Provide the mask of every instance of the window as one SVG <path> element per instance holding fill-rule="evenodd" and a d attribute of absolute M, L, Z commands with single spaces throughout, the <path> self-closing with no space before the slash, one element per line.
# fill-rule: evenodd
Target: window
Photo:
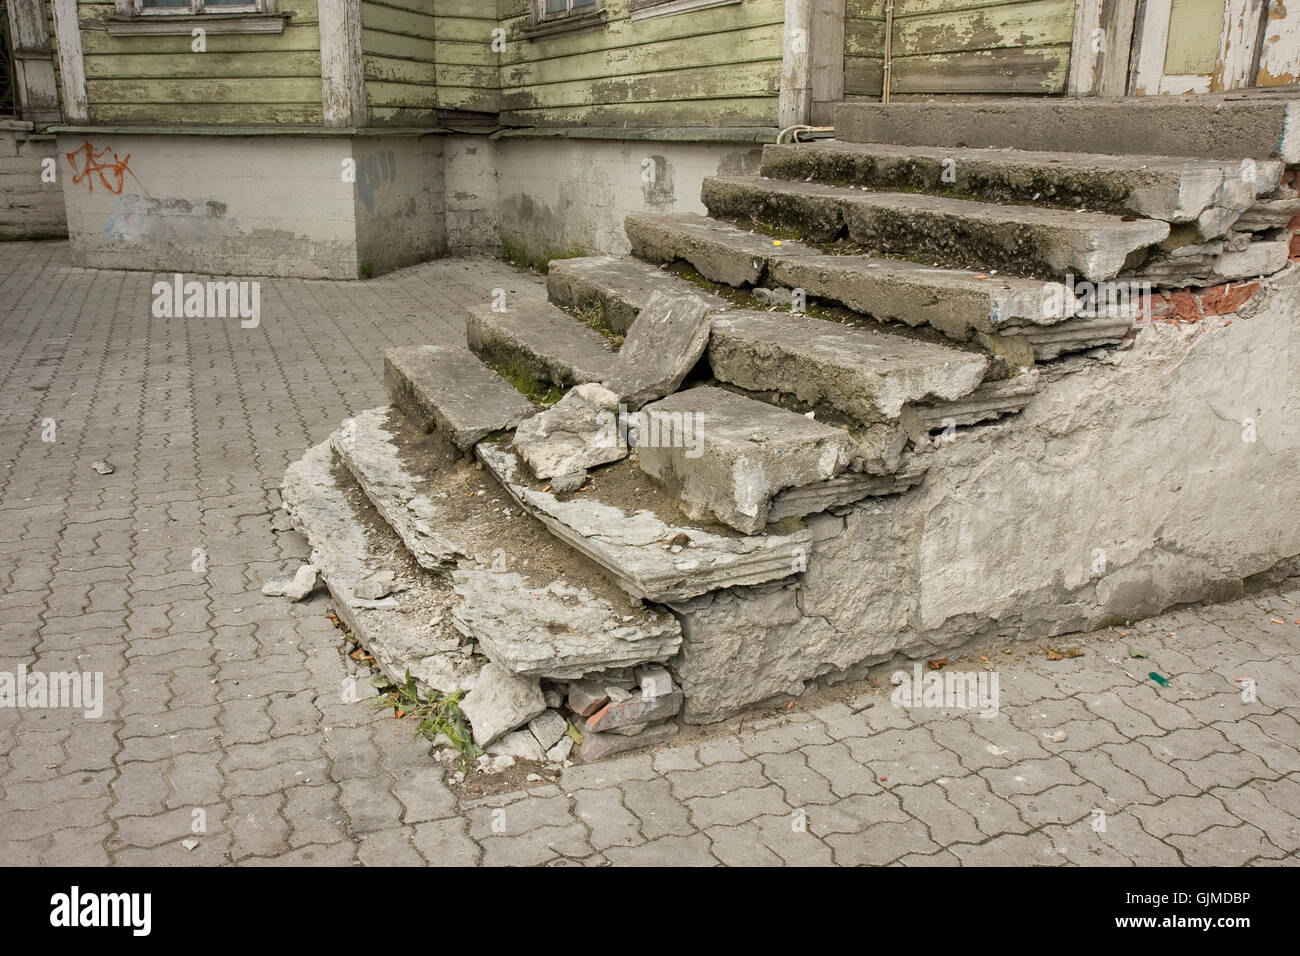
<path fill-rule="evenodd" d="M 521 29 L 522 36 L 531 39 L 535 39 L 587 30 L 603 28 L 609 16 L 597 0 L 532 0 L 530 22 Z"/>
<path fill-rule="evenodd" d="M 539 0 L 537 21 L 541 22 L 586 13 L 595 13 L 597 6 L 597 0 Z"/>
<path fill-rule="evenodd" d="M 192 15 L 206 13 L 274 13 L 276 9 L 276 0 L 130 0 L 131 14 L 139 16 L 174 15 Z"/>

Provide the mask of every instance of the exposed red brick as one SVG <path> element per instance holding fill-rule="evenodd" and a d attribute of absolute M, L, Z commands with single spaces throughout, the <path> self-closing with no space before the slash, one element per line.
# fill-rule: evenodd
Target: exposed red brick
<path fill-rule="evenodd" d="M 1292 231 L 1300 231 L 1300 213 L 1297 213 L 1288 224 L 1287 228 Z"/>
<path fill-rule="evenodd" d="M 1292 236 L 1289 248 L 1290 255 L 1293 260 L 1300 260 L 1300 233 Z"/>
<path fill-rule="evenodd" d="M 1172 293 L 1170 298 L 1171 310 L 1170 318 L 1188 322 L 1195 322 L 1200 320 L 1202 316 L 1198 299 L 1188 290 L 1182 290 Z"/>
<path fill-rule="evenodd" d="M 1260 284 L 1257 280 L 1238 284 L 1230 283 L 1201 290 L 1199 296 L 1202 314 L 1206 316 L 1226 315 L 1235 312 L 1259 290 Z"/>
<path fill-rule="evenodd" d="M 1140 308 L 1142 317 L 1148 319 L 1157 319 L 1168 318 L 1173 310 L 1169 295 L 1165 293 L 1153 291 L 1149 297 L 1145 297 Z"/>

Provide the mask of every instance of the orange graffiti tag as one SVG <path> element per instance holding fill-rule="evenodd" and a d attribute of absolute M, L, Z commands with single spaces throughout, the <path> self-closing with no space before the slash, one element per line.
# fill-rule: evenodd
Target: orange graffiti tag
<path fill-rule="evenodd" d="M 124 189 L 126 175 L 134 180 L 146 197 L 151 198 L 129 166 L 130 156 L 121 157 L 109 147 L 96 150 L 87 139 L 81 147 L 65 155 L 74 170 L 73 184 L 80 183 L 84 180 L 92 193 L 94 188 L 94 177 L 98 178 L 103 187 L 114 194 L 120 195 Z M 105 159 L 111 154 L 111 160 Z"/>

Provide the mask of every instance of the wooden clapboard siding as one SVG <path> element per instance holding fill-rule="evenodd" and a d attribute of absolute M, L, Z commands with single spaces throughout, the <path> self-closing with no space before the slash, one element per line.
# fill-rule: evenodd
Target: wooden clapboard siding
<path fill-rule="evenodd" d="M 435 0 L 435 41 L 439 108 L 445 111 L 455 110 L 494 113 L 499 109 L 499 55 L 492 50 L 493 30 L 499 26 L 496 3 L 492 0 Z"/>
<path fill-rule="evenodd" d="M 313 125 L 322 123 L 319 35 L 315 0 L 280 0 L 280 11 L 293 13 L 282 34 L 207 34 L 205 53 L 192 52 L 190 35 L 108 36 L 103 22 L 115 13 L 112 0 L 79 0 L 78 5 L 91 122 L 95 123 L 189 125 Z"/>
<path fill-rule="evenodd" d="M 884 45 L 885 0 L 847 0 L 845 18 L 845 53 L 844 62 L 846 99 L 863 98 L 880 98 L 882 87 Z"/>
<path fill-rule="evenodd" d="M 368 120 L 371 125 L 435 125 L 437 105 L 433 0 L 361 0 L 362 61 Z"/>
<path fill-rule="evenodd" d="M 529 22 L 527 0 L 503 0 L 502 23 L 509 38 L 501 58 L 501 120 L 512 125 L 775 126 L 782 54 L 783 0 L 745 0 L 737 4 L 635 21 L 629 18 L 629 0 L 604 0 L 608 21 L 602 28 L 530 39 L 521 31 Z"/>
<path fill-rule="evenodd" d="M 998 94 L 1021 93 L 1058 94 L 1064 92 L 1069 63 L 1076 0 L 902 0 L 895 14 L 893 90 L 899 94 L 922 93 Z"/>
<path fill-rule="evenodd" d="M 902 96 L 922 94 L 1061 94 L 1066 88 L 1076 0 L 895 0 L 891 93 Z M 884 0 L 850 0 L 846 15 L 845 86 L 847 99 L 880 96 L 884 43 Z"/>

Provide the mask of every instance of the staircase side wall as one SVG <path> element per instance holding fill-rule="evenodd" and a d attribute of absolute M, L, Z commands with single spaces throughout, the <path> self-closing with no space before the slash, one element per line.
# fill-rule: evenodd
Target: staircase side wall
<path fill-rule="evenodd" d="M 488 139 L 481 137 L 447 137 L 445 149 L 448 245 L 453 252 L 503 252 L 515 261 L 541 267 L 550 259 L 584 255 L 628 253 L 629 245 L 622 222 L 629 212 L 705 213 L 700 197 L 705 176 L 757 174 L 762 146 L 756 141 L 701 142 L 643 139 L 608 139 L 544 138 L 520 136 Z"/>
<path fill-rule="evenodd" d="M 677 608 L 686 638 L 674 666 L 686 694 L 688 720 L 708 723 L 775 695 L 798 694 L 812 681 L 833 679 L 899 654 L 933 656 L 980 637 L 1041 638 L 1142 618 L 1179 604 L 1239 595 L 1245 581 L 1300 553 L 1300 279 L 1293 265 L 1240 313 L 1191 324 L 1157 321 L 1140 329 L 1133 347 L 1101 361 L 1077 358 L 1061 365 L 1075 370 L 1048 386 L 1016 421 L 972 429 L 935 454 L 923 485 L 895 499 L 880 499 L 811 520 L 817 540 L 804 574 L 781 584 L 715 593 Z"/>
<path fill-rule="evenodd" d="M 23 129 L 7 129 L 0 127 L 0 240 L 62 238 L 68 236 L 61 189 L 57 182 L 43 182 L 44 161 L 55 157 L 55 137 L 47 135 L 38 135 Z"/>

